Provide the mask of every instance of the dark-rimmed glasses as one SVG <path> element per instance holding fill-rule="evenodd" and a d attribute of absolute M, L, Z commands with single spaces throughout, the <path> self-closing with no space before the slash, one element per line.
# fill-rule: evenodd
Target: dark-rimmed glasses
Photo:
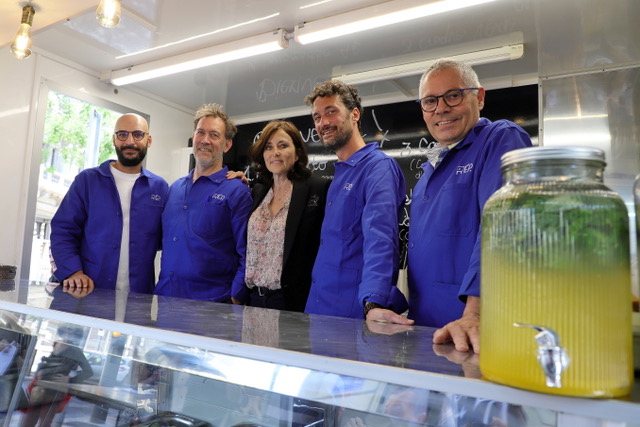
<path fill-rule="evenodd" d="M 116 131 L 115 134 L 118 140 L 123 142 L 127 140 L 130 133 L 132 136 L 134 141 L 138 142 L 142 140 L 148 132 L 141 131 L 139 130 L 131 131 L 119 130 L 121 131 Z"/>
<path fill-rule="evenodd" d="M 454 89 L 445 92 L 443 95 L 435 96 L 432 95 L 426 96 L 417 101 L 421 107 L 424 112 L 431 112 L 435 111 L 438 105 L 439 98 L 442 98 L 446 105 L 450 107 L 454 107 L 461 104 L 463 100 L 464 91 L 471 90 L 476 90 L 480 88 L 475 87 L 470 88 Z"/>

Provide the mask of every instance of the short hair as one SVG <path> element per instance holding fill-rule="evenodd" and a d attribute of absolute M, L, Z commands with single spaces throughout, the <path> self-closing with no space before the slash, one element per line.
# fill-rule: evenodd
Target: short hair
<path fill-rule="evenodd" d="M 425 95 L 421 92 L 422 90 L 423 84 L 430 74 L 439 71 L 452 68 L 456 70 L 463 80 L 465 87 L 481 87 L 478 77 L 474 69 L 468 63 L 447 58 L 443 58 L 434 63 L 425 71 L 420 80 L 419 85 L 419 97 L 421 98 Z"/>
<path fill-rule="evenodd" d="M 273 175 L 266 166 L 263 155 L 266 145 L 276 132 L 281 129 L 292 139 L 296 154 L 298 158 L 289 172 L 287 176 L 290 180 L 297 178 L 306 178 L 311 175 L 311 171 L 308 167 L 308 154 L 301 135 L 297 127 L 293 123 L 283 120 L 273 120 L 264 127 L 257 141 L 249 148 L 249 156 L 254 164 L 254 170 L 258 176 L 258 180 L 270 186 L 273 182 Z"/>
<path fill-rule="evenodd" d="M 195 115 L 194 122 L 194 131 L 197 127 L 198 123 L 202 118 L 207 117 L 217 117 L 223 120 L 225 124 L 225 140 L 231 140 L 235 136 L 237 132 L 237 128 L 235 124 L 224 111 L 222 105 L 215 103 L 210 104 L 205 104 L 200 107 L 197 111 Z"/>
<path fill-rule="evenodd" d="M 350 112 L 357 108 L 360 113 L 360 120 L 358 120 L 358 127 L 361 128 L 360 124 L 363 111 L 361 103 L 361 99 L 356 88 L 339 80 L 330 80 L 316 85 L 310 94 L 306 97 L 304 101 L 306 105 L 312 106 L 314 101 L 319 97 L 329 97 L 337 94 L 342 102 Z"/>

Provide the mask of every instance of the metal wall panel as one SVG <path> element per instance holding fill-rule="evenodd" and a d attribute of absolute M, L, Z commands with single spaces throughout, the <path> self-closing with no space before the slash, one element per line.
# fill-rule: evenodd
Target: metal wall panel
<path fill-rule="evenodd" d="M 640 27 L 637 20 L 640 15 L 640 2 L 636 0 L 543 0 L 538 3 L 536 23 L 538 36 L 539 58 L 539 73 L 541 77 L 556 75 L 565 75 L 588 70 L 600 70 L 632 64 L 638 65 L 640 58 Z"/>

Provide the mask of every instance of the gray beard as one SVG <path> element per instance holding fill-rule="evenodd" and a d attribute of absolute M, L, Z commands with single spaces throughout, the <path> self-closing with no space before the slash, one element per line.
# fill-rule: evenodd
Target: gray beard
<path fill-rule="evenodd" d="M 197 157 L 195 157 L 196 164 L 201 167 L 201 168 L 206 170 L 207 169 L 215 166 L 218 162 L 222 165 L 223 157 L 223 155 L 224 154 L 220 153 L 215 155 L 211 158 L 207 160 L 201 160 Z"/>

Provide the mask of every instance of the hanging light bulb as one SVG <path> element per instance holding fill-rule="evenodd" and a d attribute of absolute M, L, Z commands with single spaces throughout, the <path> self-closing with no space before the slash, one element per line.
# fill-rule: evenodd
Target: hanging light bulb
<path fill-rule="evenodd" d="M 96 17 L 100 24 L 105 27 L 109 28 L 117 26 L 119 24 L 121 16 L 121 0 L 101 0 L 99 5 L 96 11 Z"/>
<path fill-rule="evenodd" d="M 28 5 L 23 7 L 23 11 L 21 23 L 15 37 L 10 45 L 10 49 L 12 53 L 16 58 L 21 59 L 28 58 L 31 54 L 31 45 L 32 41 L 31 36 L 31 29 L 34 13 L 35 15 L 35 10 L 32 6 Z"/>

